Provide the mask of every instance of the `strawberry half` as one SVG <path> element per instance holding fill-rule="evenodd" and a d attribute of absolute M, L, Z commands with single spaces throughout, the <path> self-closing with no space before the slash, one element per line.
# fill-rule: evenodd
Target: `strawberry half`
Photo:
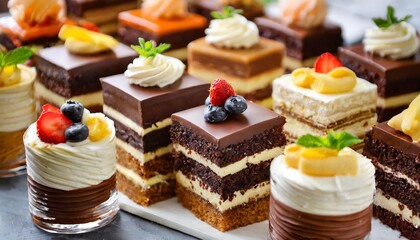
<path fill-rule="evenodd" d="M 317 58 L 314 64 L 315 72 L 322 73 L 327 73 L 338 67 L 342 67 L 343 65 L 335 56 L 327 52 L 325 53 L 324 53 Z"/>
<path fill-rule="evenodd" d="M 46 112 L 53 112 L 60 113 L 60 109 L 48 103 L 46 105 L 45 103 L 42 107 L 42 111 L 41 114 L 45 113 Z"/>
<path fill-rule="evenodd" d="M 49 111 L 43 113 L 36 122 L 38 135 L 41 140 L 46 143 L 58 144 L 59 143 L 65 143 L 66 141 L 65 135 L 65 131 L 68 127 L 72 125 L 73 122 L 66 117 L 60 112 Z"/>
<path fill-rule="evenodd" d="M 226 100 L 228 98 L 232 96 L 236 96 L 236 94 L 231 84 L 229 84 L 226 80 L 222 79 L 215 79 L 211 85 L 210 90 L 210 103 L 215 106 L 223 107 Z"/>

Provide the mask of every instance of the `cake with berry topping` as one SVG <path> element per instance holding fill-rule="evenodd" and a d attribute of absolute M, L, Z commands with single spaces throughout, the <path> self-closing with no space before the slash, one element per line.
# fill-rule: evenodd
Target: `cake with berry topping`
<path fill-rule="evenodd" d="M 118 19 L 119 23 L 118 36 L 122 42 L 129 45 L 133 44 L 137 44 L 139 37 L 156 42 L 157 44 L 164 43 L 171 44 L 171 50 L 166 52 L 165 55 L 175 57 L 185 62 L 187 61 L 187 45 L 194 40 L 204 36 L 204 30 L 207 25 L 207 20 L 201 16 L 187 11 L 187 0 L 145 0 L 142 4 L 142 8 L 123 12 L 120 13 Z"/>
<path fill-rule="evenodd" d="M 117 134 L 116 139 L 118 156 L 117 175 L 118 187 L 120 191 L 139 204 L 146 206 L 168 198 L 174 196 L 175 184 L 173 169 L 173 160 L 170 155 L 173 147 L 168 133 L 172 122 L 170 118 L 172 113 L 194 107 L 203 104 L 208 94 L 208 84 L 184 73 L 185 65 L 178 59 L 162 55 L 163 51 L 170 47 L 165 43 L 153 48 L 151 41 L 140 40 L 140 46 L 132 46 L 140 55 L 128 67 L 124 74 L 115 75 L 101 79 L 104 92 L 104 113 L 116 122 Z"/>
<path fill-rule="evenodd" d="M 280 15 L 278 18 L 262 17 L 256 18 L 255 21 L 259 29 L 261 36 L 282 42 L 286 45 L 286 55 L 284 61 L 284 66 L 287 73 L 301 67 L 308 67 L 312 66 L 317 56 L 325 52 L 336 53 L 338 49 L 343 43 L 341 28 L 339 26 L 326 22 L 325 18 L 327 14 L 327 5 L 325 0 L 283 0 L 280 4 Z"/>
<path fill-rule="evenodd" d="M 210 91 L 210 95 L 205 105 L 200 106 L 172 114 L 171 138 L 173 143 L 173 155 L 175 159 L 176 179 L 176 190 L 179 201 L 198 218 L 221 231 L 225 231 L 268 219 L 269 179 L 269 168 L 272 159 L 281 154 L 286 141 L 282 129 L 285 122 L 284 118 L 263 107 L 248 101 L 236 94 L 226 81 L 222 79 L 213 81 Z"/>
<path fill-rule="evenodd" d="M 28 128 L 23 138 L 26 151 L 29 200 L 29 208 L 33 222 L 40 228 L 50 232 L 67 233 L 78 233 L 90 231 L 110 223 L 115 217 L 119 209 L 118 205 L 115 174 L 116 166 L 115 130 L 113 121 L 107 118 L 101 113 L 91 113 L 79 102 L 68 100 L 59 109 L 49 104 L 43 105 L 41 114 L 38 120 Z"/>
<path fill-rule="evenodd" d="M 36 69 L 28 67 L 22 64 L 32 56 L 32 51 L 28 48 L 22 47 L 13 50 L 5 54 L 0 54 L 0 146 L 0 177 L 12 176 L 25 173 L 26 167 L 24 149 L 22 139 L 24 133 L 26 129 L 36 118 L 33 83 L 36 76 Z"/>
<path fill-rule="evenodd" d="M 340 48 L 339 53 L 340 60 L 348 67 L 354 71 L 359 76 L 377 85 L 378 89 L 377 111 L 378 117 L 378 122 L 386 121 L 406 108 L 415 97 L 420 94 L 420 71 L 418 71 L 420 64 L 419 38 L 415 28 L 407 22 L 410 16 L 399 19 L 394 15 L 394 9 L 389 5 L 386 19 L 378 18 L 373 19 L 377 27 L 366 30 L 365 37 L 362 44 Z"/>
<path fill-rule="evenodd" d="M 271 97 L 272 87 L 272 81 L 283 74 L 284 70 L 282 64 L 284 45 L 275 41 L 259 37 L 257 28 L 255 24 L 239 14 L 237 10 L 231 7 L 226 7 L 220 12 L 214 12 L 214 17 L 206 31 L 206 37 L 191 42 L 188 46 L 188 72 L 194 76 L 210 83 L 215 79 L 219 77 L 229 79 L 236 92 L 248 99 L 268 108 L 272 108 L 272 101 Z"/>
<path fill-rule="evenodd" d="M 99 78 L 124 72 L 127 66 L 136 56 L 135 51 L 125 45 L 120 43 L 110 36 L 92 31 L 76 26 L 64 25 L 59 34 L 60 38 L 65 40 L 65 45 L 52 47 L 40 50 L 34 57 L 34 62 L 39 74 L 39 78 L 35 83 L 35 94 L 40 106 L 45 103 L 50 103 L 56 106 L 60 106 L 69 98 L 79 101 L 87 108 L 92 111 L 102 111 L 102 92 Z"/>
<path fill-rule="evenodd" d="M 315 135 L 322 135 L 326 134 L 328 130 L 346 131 L 363 139 L 366 131 L 375 124 L 377 119 L 375 111 L 377 94 L 375 85 L 363 79 L 357 77 L 355 73 L 342 65 L 340 61 L 330 53 L 324 53 L 317 59 L 313 68 L 299 68 L 295 70 L 290 74 L 284 75 L 273 82 L 273 105 L 274 111 L 286 117 L 287 121 L 284 128 L 285 133 L 288 138 L 289 142 L 293 142 L 298 138 L 308 133 Z M 363 142 L 355 146 L 351 146 L 355 149 L 362 149 Z"/>
<path fill-rule="evenodd" d="M 270 169 L 271 173 L 270 215 L 269 220 L 269 239 L 367 239 L 371 230 L 372 208 L 375 180 L 375 169 L 369 159 L 347 147 L 361 141 L 347 132 L 329 132 L 327 137 L 318 137 L 311 135 L 305 135 L 298 139 L 297 143 L 286 146 L 284 154 L 274 159 Z"/>
<path fill-rule="evenodd" d="M 388 122 L 383 122 L 374 126 L 372 130 L 367 133 L 365 141 L 364 155 L 371 158 L 376 170 L 376 190 L 374 201 L 373 214 L 383 223 L 401 232 L 401 235 L 411 240 L 420 239 L 420 190 L 419 186 L 420 178 L 420 165 L 419 161 L 420 151 L 420 127 L 419 123 L 420 115 L 420 95 L 418 95 L 409 106 L 406 110 L 390 119 Z"/>

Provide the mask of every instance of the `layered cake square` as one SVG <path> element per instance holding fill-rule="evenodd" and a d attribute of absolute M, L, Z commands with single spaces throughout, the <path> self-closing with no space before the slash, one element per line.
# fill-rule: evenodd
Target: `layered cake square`
<path fill-rule="evenodd" d="M 327 8 L 324 0 L 308 1 L 283 0 L 280 6 L 280 15 L 278 18 L 268 17 L 259 17 L 254 20 L 260 30 L 260 36 L 278 41 L 284 43 L 286 47 L 286 55 L 284 61 L 284 65 L 286 72 L 290 72 L 300 67 L 308 67 L 313 65 L 316 57 L 325 52 L 336 53 L 338 49 L 343 43 L 342 32 L 339 26 L 324 21 L 327 12 Z"/>
<path fill-rule="evenodd" d="M 178 0 L 174 2 L 171 0 L 147 0 L 142 4 L 142 8 L 123 12 L 120 13 L 118 19 L 119 23 L 118 36 L 120 40 L 126 44 L 138 44 L 138 37 L 154 41 L 156 44 L 165 43 L 171 44 L 171 49 L 164 54 L 174 57 L 186 62 L 187 58 L 187 52 L 186 48 L 189 42 L 204 36 L 204 30 L 207 25 L 207 20 L 203 17 L 197 14 L 187 12 L 187 4 L 185 0 Z"/>
<path fill-rule="evenodd" d="M 252 20 L 257 17 L 264 15 L 263 7 L 259 1 L 255 0 L 194 0 L 189 3 L 189 7 L 192 12 L 199 14 L 205 17 L 209 20 L 213 19 L 211 15 L 212 12 L 221 10 L 225 5 L 228 5 L 242 10 L 243 12 L 242 14 L 248 19 Z"/>
<path fill-rule="evenodd" d="M 182 204 L 201 220 L 221 231 L 225 231 L 267 219 L 268 215 L 269 181 L 269 168 L 272 159 L 282 153 L 286 141 L 282 129 L 286 119 L 252 102 L 248 102 L 248 108 L 241 114 L 230 115 L 225 121 L 214 123 L 206 122 L 203 116 L 204 109 L 210 106 L 200 106 L 172 114 L 171 138 L 173 142 L 173 155 L 175 159 L 177 196 Z"/>
<path fill-rule="evenodd" d="M 137 7 L 137 0 L 109 0 L 105 1 L 99 0 L 66 0 L 68 16 L 76 20 L 84 20 L 88 21 L 97 25 L 100 31 L 107 34 L 116 34 L 118 27 L 118 14 L 123 11 L 134 9 Z"/>
<path fill-rule="evenodd" d="M 101 85 L 99 79 L 103 77 L 118 74 L 124 72 L 131 61 L 137 56 L 136 52 L 129 47 L 114 40 L 112 47 L 96 53 L 74 53 L 75 49 L 72 48 L 73 44 L 52 47 L 40 50 L 34 57 L 34 62 L 38 72 L 38 78 L 35 84 L 35 93 L 37 100 L 40 104 L 49 102 L 59 107 L 67 99 L 71 98 L 80 102 L 87 108 L 92 111 L 102 111 L 102 94 Z M 90 46 L 86 49 L 93 49 L 100 48 L 94 42 L 93 46 Z M 100 37 L 95 33 L 94 41 L 100 42 Z M 78 28 L 73 34 L 81 36 Z M 82 30 L 83 35 L 87 30 Z M 84 48 L 76 50 L 86 50 Z M 69 27 L 72 29 L 78 27 Z"/>
<path fill-rule="evenodd" d="M 383 223 L 401 232 L 401 235 L 406 237 L 411 240 L 420 239 L 420 230 L 418 226 L 420 225 L 420 191 L 419 187 L 420 175 L 420 165 L 419 161 L 420 157 L 419 129 L 415 122 L 410 122 L 409 117 L 407 115 L 400 120 L 392 118 L 390 121 L 377 124 L 366 135 L 365 142 L 365 146 L 363 154 L 370 158 L 376 169 L 376 193 L 374 199 L 374 216 L 378 218 Z M 420 114 L 419 110 L 420 102 L 420 97 L 419 95 L 410 107 L 417 108 L 417 113 L 411 112 L 418 120 Z M 406 121 L 406 126 L 401 130 L 397 126 Z"/>

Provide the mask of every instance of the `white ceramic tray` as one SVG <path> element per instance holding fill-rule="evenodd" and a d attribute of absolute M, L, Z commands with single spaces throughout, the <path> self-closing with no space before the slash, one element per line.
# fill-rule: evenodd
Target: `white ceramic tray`
<path fill-rule="evenodd" d="M 196 218 L 194 215 L 184 208 L 178 203 L 176 198 L 172 198 L 152 205 L 146 208 L 139 205 L 130 200 L 123 194 L 121 192 L 119 200 L 121 209 L 128 212 L 143 218 L 177 230 L 201 239 L 218 240 L 226 239 L 231 240 L 262 240 L 267 239 L 268 233 L 268 221 L 257 223 L 226 232 L 220 232 L 209 225 Z M 382 224 L 375 218 L 372 222 L 372 230 L 370 240 L 401 240 L 406 238 L 400 237 L 399 231 L 395 231 L 388 227 Z"/>

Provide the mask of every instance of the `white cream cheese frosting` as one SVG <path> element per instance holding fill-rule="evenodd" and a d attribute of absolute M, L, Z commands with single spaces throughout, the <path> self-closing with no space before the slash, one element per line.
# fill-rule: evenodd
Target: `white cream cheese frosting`
<path fill-rule="evenodd" d="M 144 87 L 152 87 L 157 86 L 162 88 L 173 83 L 177 80 L 180 79 L 183 74 L 185 69 L 185 65 L 178 59 L 160 54 L 156 54 L 155 56 L 146 58 L 142 56 L 134 59 L 133 63 L 129 64 L 127 69 L 124 73 L 125 76 L 128 77 L 130 83 Z"/>
<path fill-rule="evenodd" d="M 412 56 L 418 51 L 419 47 L 419 41 L 416 32 L 415 28 L 410 24 L 406 22 L 401 22 L 401 23 L 393 25 L 385 29 L 377 27 L 367 30 L 363 41 L 364 45 L 364 50 L 367 52 L 371 52 L 378 55 L 382 57 L 388 57 L 392 59 L 400 59 Z"/>
<path fill-rule="evenodd" d="M 210 25 L 205 31 L 206 35 L 205 40 L 209 43 L 214 45 L 218 47 L 233 48 L 249 48 L 253 46 L 258 43 L 259 39 L 259 33 L 256 24 L 248 20 L 244 17 L 236 13 L 233 17 L 222 19 L 215 19 L 211 20 Z"/>

